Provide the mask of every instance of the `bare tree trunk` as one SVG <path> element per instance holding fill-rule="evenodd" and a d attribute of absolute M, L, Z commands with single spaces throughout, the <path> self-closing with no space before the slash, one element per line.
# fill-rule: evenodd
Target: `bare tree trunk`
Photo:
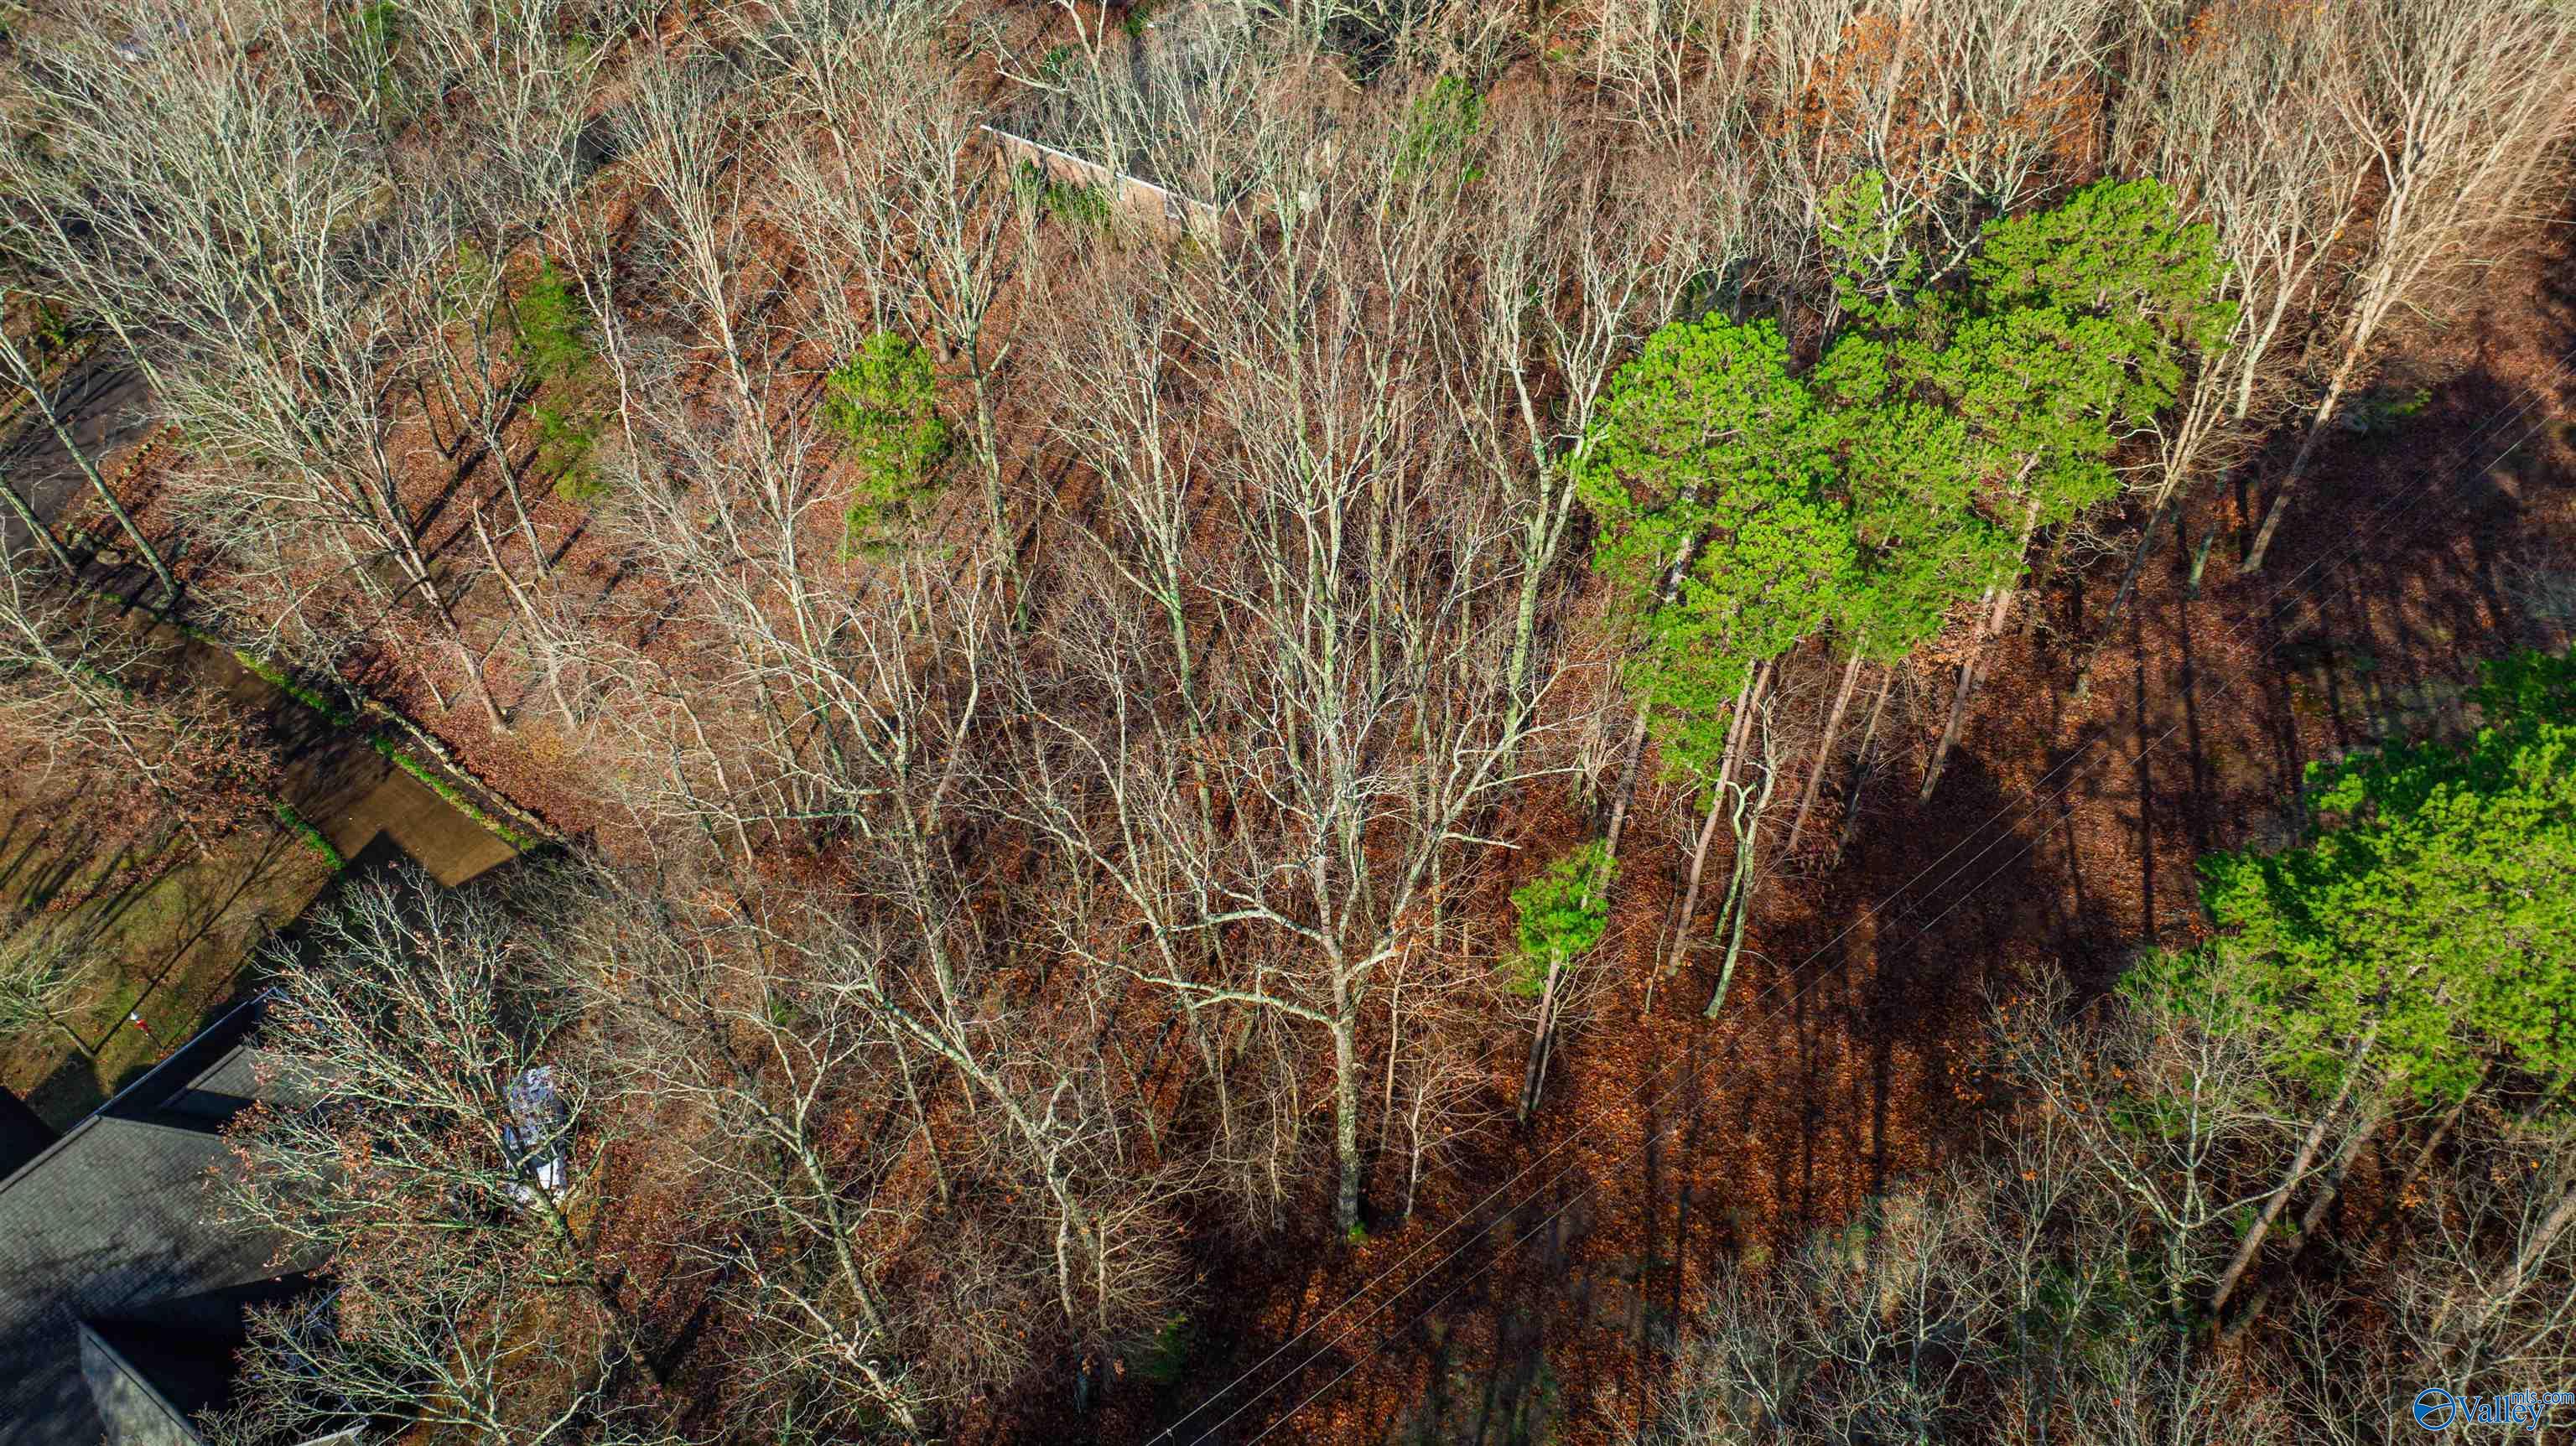
<path fill-rule="evenodd" d="M 2216 1317 L 2233 1294 L 2299 1182 L 2306 1176 L 2330 1127 L 2341 1114 L 2358 1078 L 2360 1061 L 2375 1040 L 2376 1025 L 2362 1036 L 2345 1057 L 2342 1081 L 2337 1092 L 2303 1138 L 2293 1160 L 2272 1192 L 2214 1287 L 2208 1311 Z"/>
<path fill-rule="evenodd" d="M 161 555 L 144 534 L 77 441 L 55 407 L 42 382 L 14 342 L 0 338 L 0 358 L 5 358 L 13 379 L 45 421 L 49 429 L 153 573 L 163 592 L 164 609 L 175 608 L 180 590 Z"/>
<path fill-rule="evenodd" d="M 471 526 L 493 570 L 520 611 L 529 631 L 531 649 L 537 653 L 547 686 L 568 734 L 578 731 L 578 721 L 563 689 L 560 662 L 556 650 L 546 642 L 537 613 L 525 591 L 503 565 L 480 511 L 471 513 Z"/>
<path fill-rule="evenodd" d="M 1725 809 L 1732 776 L 1750 728 L 1749 721 L 1767 686 L 1772 665 L 1766 662 L 1750 672 L 1733 706 L 1734 716 L 1729 730 L 1708 814 L 1694 849 L 1673 941 L 1664 970 L 1666 974 L 1678 973 L 1689 946 L 1692 922 L 1703 882 L 1705 862 L 1719 821 Z"/>
<path fill-rule="evenodd" d="M 999 439 L 990 392 L 990 380 L 980 356 L 969 355 L 968 361 L 978 450 L 988 524 L 1001 577 L 1014 596 L 1015 616 L 1024 627 L 1033 619 L 1032 600 L 1027 595 L 1020 572 L 1017 539 L 1010 523 L 998 450 Z M 970 336 L 967 346 L 980 347 L 980 336 Z"/>
<path fill-rule="evenodd" d="M 2296 1239 L 2292 1244 L 2293 1258 L 2317 1232 L 2362 1149 L 2376 1136 L 2387 1116 L 2386 1102 L 2381 1098 L 2359 1126 L 2348 1133 L 2318 1191 L 2299 1219 Z M 2444 1127 L 2457 1118 L 2456 1110 L 2445 1122 Z"/>
<path fill-rule="evenodd" d="M 1563 969 L 1563 959 L 1560 953 L 1552 953 L 1542 989 L 1537 1019 L 1518 1103 L 1517 1118 L 1525 1123 L 1536 1106 L 1552 1047 L 1553 1027 Z"/>
<path fill-rule="evenodd" d="M 2254 539 L 2242 571 L 2250 574 L 2260 571 L 2290 501 L 2306 471 L 2362 356 L 2366 338 L 2359 338 L 2352 344 L 2313 413 L 2296 454 L 2276 489 L 2274 498 Z"/>
<path fill-rule="evenodd" d="M 1935 790 L 1949 754 L 1961 733 L 1967 707 L 1989 639 L 1984 621 L 1980 620 L 1977 633 L 1961 665 L 1945 727 L 1918 793 L 1918 801 L 1928 802 Z"/>
<path fill-rule="evenodd" d="M 466 642 L 462 629 L 456 622 L 451 612 L 444 616 L 449 626 L 450 642 L 467 677 L 469 685 L 488 723 L 496 733 L 507 733 L 507 723 L 492 695 L 480 662 Z"/>
<path fill-rule="evenodd" d="M 1339 1173 L 1335 1221 L 1338 1230 L 1347 1237 L 1360 1227 L 1362 1168 L 1357 1129 L 1359 1106 L 1354 1022 L 1346 1014 L 1332 1029 L 1335 1069 L 1336 1150 Z"/>
<path fill-rule="evenodd" d="M 2299 1218 L 2290 1249 L 2280 1264 L 2284 1271 L 2294 1264 L 2317 1234 L 2360 1152 L 2377 1134 L 2388 1113 L 2383 1099 L 2360 1126 L 2348 1133 L 2330 1165 L 2318 1191 Z M 2268 1281 L 2249 1293 L 2233 1319 L 2225 1322 L 2218 1335 L 2222 1342 L 2233 1342 L 2262 1317 L 2275 1291 Z M 2436 1138 L 2449 1129 L 2466 1105 L 2466 1096 L 2437 1127 Z"/>
<path fill-rule="evenodd" d="M 2481 1289 L 2485 1302 L 2475 1309 L 2469 1328 L 2481 1327 L 2514 1302 L 2542 1258 L 2571 1224 L 2576 1224 L 2576 1186 L 2571 1186 L 2522 1242 L 2501 1282 Z M 2438 1332 L 2443 1316 L 2449 1313 L 2447 1308 L 2435 1318 L 2434 1327 Z"/>
<path fill-rule="evenodd" d="M 1966 710 L 1982 669 L 1988 647 L 1999 632 L 2017 593 L 2017 583 L 2007 583 L 1991 591 L 1992 604 L 1963 662 L 1949 717 L 1919 793 L 1919 801 L 1930 801 L 1950 753 L 1962 731 Z M 2027 505 L 2016 557 L 2025 555 L 2039 515 L 2040 499 L 2035 490 Z"/>
<path fill-rule="evenodd" d="M 1555 506 L 1536 509 L 1525 526 L 1522 546 L 1524 574 L 1514 617 L 1513 640 L 1506 665 L 1513 698 L 1526 700 L 1535 659 L 1534 645 L 1541 590 L 1572 510 L 1577 490 L 1569 484 L 1557 488 Z M 1551 480 L 1544 470 L 1540 479 L 1542 499 Z"/>
<path fill-rule="evenodd" d="M 1794 854 L 1819 790 L 1823 774 L 1830 760 L 1833 745 L 1855 689 L 1862 660 L 1861 650 L 1855 645 L 1848 661 L 1837 692 L 1828 714 L 1815 756 L 1815 761 L 1804 787 L 1784 849 L 1784 857 Z"/>
<path fill-rule="evenodd" d="M 1759 845 L 1759 829 L 1776 784 L 1779 767 L 1766 748 L 1763 763 L 1763 781 L 1759 795 L 1751 799 L 1749 819 L 1741 796 L 1735 811 L 1737 847 L 1736 865 L 1721 920 L 1732 915 L 1729 943 L 1718 980 L 1703 1016 L 1714 1019 L 1722 1008 L 1741 954 L 1747 919 L 1753 897 Z"/>
<path fill-rule="evenodd" d="M 1615 858 L 1636 790 L 1649 723 L 1647 712 L 1641 707 L 1624 750 L 1621 781 L 1613 805 L 1605 836 L 1605 845 L 1611 857 Z"/>
<path fill-rule="evenodd" d="M 1872 706 L 1856 758 L 1852 783 L 1845 801 L 1843 818 L 1831 860 L 1836 866 L 1855 833 L 1859 817 L 1858 806 L 1859 797 L 1873 773 L 1873 749 L 1883 713 L 1897 677 L 1897 668 L 1890 667 Z"/>
<path fill-rule="evenodd" d="M 1607 855 L 1615 862 L 1624 827 L 1640 778 L 1643 752 L 1649 728 L 1649 716 L 1641 706 L 1626 748 L 1620 791 L 1615 800 L 1605 837 Z M 1678 594 L 1678 588 L 1699 540 L 1695 537 L 1685 541 L 1666 569 L 1657 593 L 1657 606 L 1669 605 Z"/>
<path fill-rule="evenodd" d="M 95 1049 L 67 1022 L 57 1015 L 47 1013 L 46 1019 L 71 1045 L 80 1056 L 95 1066 L 99 1063 L 99 1057 Z"/>
<path fill-rule="evenodd" d="M 1663 969 L 1658 973 L 1667 975 L 1677 971 L 1687 946 L 1689 926 L 1702 885 L 1704 866 L 1726 804 L 1726 792 L 1722 784 L 1711 787 L 1710 802 L 1691 857 L 1675 935 Z"/>
<path fill-rule="evenodd" d="M 5 494 L 9 508 L 40 544 L 48 555 L 69 579 L 78 579 L 79 568 L 62 544 L 37 516 L 26 500 L 4 479 L 0 479 L 0 494 Z"/>

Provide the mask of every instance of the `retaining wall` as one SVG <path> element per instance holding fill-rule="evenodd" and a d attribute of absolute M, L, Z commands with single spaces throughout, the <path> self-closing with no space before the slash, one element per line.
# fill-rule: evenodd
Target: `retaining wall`
<path fill-rule="evenodd" d="M 1133 176 L 1123 175 L 1081 157 L 987 125 L 981 127 L 1013 161 L 1033 164 L 1059 183 L 1099 187 L 1121 212 L 1141 219 L 1171 235 L 1189 234 L 1211 245 L 1219 236 L 1219 213 L 1215 207 Z"/>

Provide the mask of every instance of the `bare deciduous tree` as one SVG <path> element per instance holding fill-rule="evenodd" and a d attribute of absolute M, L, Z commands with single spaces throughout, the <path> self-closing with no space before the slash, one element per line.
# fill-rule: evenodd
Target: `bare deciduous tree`
<path fill-rule="evenodd" d="M 674 1446 L 685 1438 L 658 1418 L 668 1413 L 622 1398 L 619 1377 L 630 1365 L 615 1329 L 595 1303 L 568 1296 L 542 1278 L 543 1265 L 469 1235 L 449 1238 L 391 1268 L 337 1270 L 327 1293 L 253 1311 L 248 1341 L 237 1357 L 234 1404 L 202 1420 L 212 1439 L 228 1446 L 322 1438 L 367 1421 L 398 1422 L 439 1439 L 538 1446 Z"/>
<path fill-rule="evenodd" d="M 404 484 L 410 459 L 390 397 L 401 388 L 407 311 L 453 248 L 440 218 L 427 207 L 403 205 L 405 177 L 361 129 L 333 123 L 301 99 L 332 55 L 284 17 L 246 5 L 201 25 L 140 0 L 133 15 L 98 15 L 34 73 L 51 145 L 44 163 L 22 168 L 45 202 L 41 254 L 84 309 L 107 323 L 147 369 L 158 408 L 187 419 L 198 442 L 228 465 L 180 500 L 228 562 L 225 587 L 249 589 L 259 605 L 237 618 L 292 646 L 321 635 L 303 614 L 356 602 L 423 615 L 495 725 L 499 722 Z M 136 54 L 120 51 L 127 22 L 152 37 Z"/>
<path fill-rule="evenodd" d="M 2164 517 L 2185 489 L 2244 461 L 2260 427 L 2275 418 L 2292 389 L 2295 350 L 2309 340 L 2310 315 L 2324 305 L 2341 249 L 2364 209 L 2369 182 L 2364 136 L 2338 108 L 2353 82 L 2345 29 L 2335 11 L 2247 4 L 2202 27 L 2205 39 L 2187 48 L 2140 42 L 2141 82 L 2124 91 L 2114 122 L 2114 149 L 2174 188 L 2185 211 L 2211 224 L 2226 270 L 2223 293 L 2238 309 L 2224 347 L 2201 356 L 2173 413 L 2151 424 L 2157 455 L 2141 535 L 2119 588 L 2098 626 L 2107 633 L 2127 604 Z M 2096 644 L 2079 671 L 2078 694 L 2086 693 L 2103 644 Z"/>
<path fill-rule="evenodd" d="M 262 1036 L 273 1056 L 279 1102 L 257 1105 L 234 1124 L 226 1203 L 236 1219 L 273 1233 L 299 1259 L 328 1254 L 338 1270 L 400 1278 L 409 1260 L 439 1258 L 460 1232 L 559 1287 L 573 1287 L 623 1322 L 614 1269 L 595 1252 L 606 1218 L 593 1168 L 608 1141 L 591 1106 L 594 1082 L 562 1069 L 543 1076 L 551 1108 L 533 1122 L 511 1096 L 554 1059 L 574 1001 L 548 977 L 541 915 L 526 915 L 490 888 L 445 890 L 408 867 L 358 884 L 318 918 L 300 950 L 280 953 Z M 574 1196 L 589 1193 L 591 1208 L 573 1209 Z M 538 1166 L 548 1158 L 560 1162 L 551 1178 Z"/>
<path fill-rule="evenodd" d="M 2310 123 L 2349 127 L 2360 139 L 2360 162 L 2373 203 L 2362 239 L 2341 254 L 2332 310 L 2338 321 L 2321 346 L 2322 388 L 2310 408 L 2298 450 L 2278 481 L 2247 558 L 2247 571 L 2258 570 L 2320 443 L 2393 319 L 2428 305 L 2491 264 L 2505 227 L 2553 177 L 2562 141 L 2576 121 L 2576 26 L 2559 7 L 2501 0 L 2470 4 L 2374 0 L 2335 9 L 2335 21 L 2348 26 L 2352 71 L 2332 101 L 2335 111 Z M 2351 184 L 2337 177 L 2315 181 L 2328 195 Z"/>
<path fill-rule="evenodd" d="M 97 1054 L 64 1014 L 79 994 L 87 952 L 70 927 L 55 919 L 11 920 L 6 937 L 0 937 L 0 1033 L 12 1033 L 36 1025 L 48 1026 L 60 1033 L 84 1057 L 95 1063 Z"/>
<path fill-rule="evenodd" d="M 1114 602 L 1068 610 L 1056 648 L 1080 672 L 1015 706 L 1039 723 L 1021 811 L 1081 865 L 1115 881 L 1134 919 L 1132 937 L 1083 945 L 1090 958 L 1176 994 L 1192 1010 L 1227 1005 L 1287 1020 L 1330 1054 L 1340 1228 L 1359 1224 L 1367 1037 L 1399 960 L 1427 940 L 1437 889 L 1472 867 L 1479 814 L 1530 769 L 1510 761 L 1542 730 L 1529 694 L 1515 696 L 1507 669 L 1518 594 L 1510 519 L 1491 489 L 1466 485 L 1455 435 L 1410 400 L 1437 354 L 1412 320 L 1437 284 L 1454 212 L 1405 177 L 1283 145 L 1265 194 L 1278 198 L 1282 245 L 1243 262 L 1195 267 L 1172 286 L 1210 409 L 1230 442 L 1210 463 L 1215 525 L 1185 540 L 1206 624 L 1182 611 L 1182 630 L 1223 640 L 1195 714 L 1155 706 L 1166 647 L 1135 650 Z M 1171 502 L 1171 476 L 1120 466 L 1148 521 Z M 1117 559 L 1152 555 L 1152 529 L 1133 537 L 1111 516 L 1099 551 Z"/>
<path fill-rule="evenodd" d="M 169 663 L 167 644 L 123 617 L 107 600 L 76 590 L 74 582 L 22 551 L 0 546 L 0 733 L 20 785 L 51 787 L 83 809 L 93 840 L 104 841 L 168 828 L 182 831 L 203 854 L 216 833 L 265 806 L 265 793 L 274 786 L 274 760 L 253 738 L 247 721 L 181 682 L 166 682 L 155 673 Z"/>

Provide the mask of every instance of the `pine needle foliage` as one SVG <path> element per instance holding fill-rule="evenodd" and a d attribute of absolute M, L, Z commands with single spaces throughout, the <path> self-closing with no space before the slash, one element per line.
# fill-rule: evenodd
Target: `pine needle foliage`
<path fill-rule="evenodd" d="M 2405 1097 L 2441 1105 L 2462 1099 L 2495 1059 L 2547 1086 L 2576 1079 L 2576 763 L 2576 663 L 2526 652 L 2490 665 L 2476 694 L 2486 725 L 2465 741 L 2408 743 L 2310 767 L 2305 810 L 2312 841 L 2275 852 L 2221 852 L 2201 862 L 2207 908 L 2225 933 L 2211 968 L 2225 966 L 2282 1033 L 2283 1064 L 2331 1089 L 2354 1040 L 2376 1029 L 2375 1061 Z"/>
<path fill-rule="evenodd" d="M 1597 943 L 1606 928 L 1608 888 L 1616 865 L 1600 840 L 1577 846 L 1511 894 L 1517 918 L 1517 947 L 1505 960 L 1505 985 L 1516 994 L 1535 996 L 1541 992 L 1551 971 L 1581 957 Z"/>

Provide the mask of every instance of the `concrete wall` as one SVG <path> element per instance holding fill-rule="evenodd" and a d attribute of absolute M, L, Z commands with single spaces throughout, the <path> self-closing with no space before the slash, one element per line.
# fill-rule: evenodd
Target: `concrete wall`
<path fill-rule="evenodd" d="M 1211 245 L 1218 238 L 1219 214 L 1216 208 L 1136 177 L 1122 175 L 1076 155 L 986 125 L 981 128 L 994 139 L 1014 165 L 1024 161 L 1035 165 L 1058 183 L 1101 187 L 1118 210 L 1175 237 L 1186 232 Z"/>

